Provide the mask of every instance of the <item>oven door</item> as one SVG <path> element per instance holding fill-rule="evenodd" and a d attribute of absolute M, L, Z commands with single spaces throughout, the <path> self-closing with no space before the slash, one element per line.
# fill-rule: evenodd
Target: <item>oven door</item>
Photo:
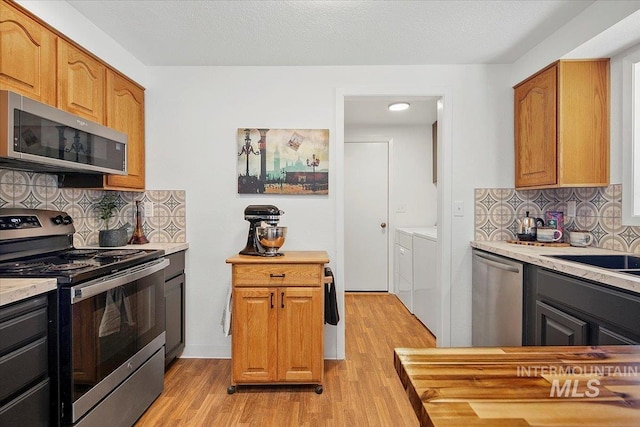
<path fill-rule="evenodd" d="M 148 263 L 119 272 L 107 277 L 60 290 L 60 340 L 62 419 L 65 424 L 74 423 L 96 406 L 152 356 L 165 345 L 164 304 L 164 268 L 169 264 L 169 260 L 159 259 Z"/>

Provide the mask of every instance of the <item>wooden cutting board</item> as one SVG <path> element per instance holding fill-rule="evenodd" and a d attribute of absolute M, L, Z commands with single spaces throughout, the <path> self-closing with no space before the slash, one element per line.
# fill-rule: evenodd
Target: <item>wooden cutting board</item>
<path fill-rule="evenodd" d="M 546 242 L 530 241 L 508 240 L 507 239 L 507 243 L 511 243 L 515 244 L 531 246 L 538 246 L 561 247 L 569 247 L 570 245 L 569 243 L 561 242 Z"/>
<path fill-rule="evenodd" d="M 526 347 L 431 348 L 395 348 L 394 353 L 395 369 L 404 387 L 421 426 L 443 427 L 460 426 L 474 427 L 539 426 L 551 427 L 586 426 L 635 427 L 640 426 L 640 346 L 564 347 Z"/>

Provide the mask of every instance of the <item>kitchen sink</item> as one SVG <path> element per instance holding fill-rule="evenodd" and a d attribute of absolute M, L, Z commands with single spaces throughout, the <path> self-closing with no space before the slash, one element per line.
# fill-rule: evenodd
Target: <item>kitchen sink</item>
<path fill-rule="evenodd" d="M 640 275 L 640 256 L 624 255 L 549 255 L 549 257 L 556 258 L 602 268 L 636 275 Z"/>

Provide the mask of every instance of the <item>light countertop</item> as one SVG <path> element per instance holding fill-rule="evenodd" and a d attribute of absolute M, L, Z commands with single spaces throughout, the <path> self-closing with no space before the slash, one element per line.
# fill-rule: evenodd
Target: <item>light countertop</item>
<path fill-rule="evenodd" d="M 44 279 L 34 278 L 28 278 L 24 279 L 0 279 L 0 306 L 2 306 L 51 291 L 57 289 L 57 282 L 55 278 Z"/>
<path fill-rule="evenodd" d="M 626 253 L 611 250 L 587 247 L 557 247 L 531 246 L 508 243 L 504 241 L 472 241 L 471 247 L 545 268 L 596 282 L 603 283 L 618 288 L 634 292 L 640 293 L 640 277 L 629 274 L 621 273 L 605 269 L 549 257 L 546 255 L 585 255 L 589 254 L 604 255 L 618 255 Z M 637 256 L 639 254 L 629 254 Z"/>

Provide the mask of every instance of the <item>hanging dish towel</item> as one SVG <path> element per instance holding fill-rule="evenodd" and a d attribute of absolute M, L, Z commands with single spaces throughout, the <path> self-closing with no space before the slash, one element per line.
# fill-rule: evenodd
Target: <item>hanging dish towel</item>
<path fill-rule="evenodd" d="M 231 320 L 232 312 L 231 314 L 232 308 L 232 288 L 230 284 L 228 291 L 223 310 L 221 322 L 221 327 L 222 325 L 224 335 L 227 336 L 231 335 Z"/>
<path fill-rule="evenodd" d="M 331 283 L 324 283 L 325 289 L 324 288 L 325 296 L 325 304 L 324 323 L 332 325 L 337 325 L 340 319 L 338 309 L 337 299 L 335 285 L 335 280 L 334 276 L 330 267 L 325 267 L 324 272 L 325 277 L 331 277 Z"/>
<path fill-rule="evenodd" d="M 99 337 L 104 337 L 115 333 L 120 332 L 123 322 L 129 325 L 134 325 L 134 319 L 132 313 L 128 296 L 121 287 L 118 287 L 107 291 L 105 305 L 105 309 L 102 316 L 99 328 Z"/>

